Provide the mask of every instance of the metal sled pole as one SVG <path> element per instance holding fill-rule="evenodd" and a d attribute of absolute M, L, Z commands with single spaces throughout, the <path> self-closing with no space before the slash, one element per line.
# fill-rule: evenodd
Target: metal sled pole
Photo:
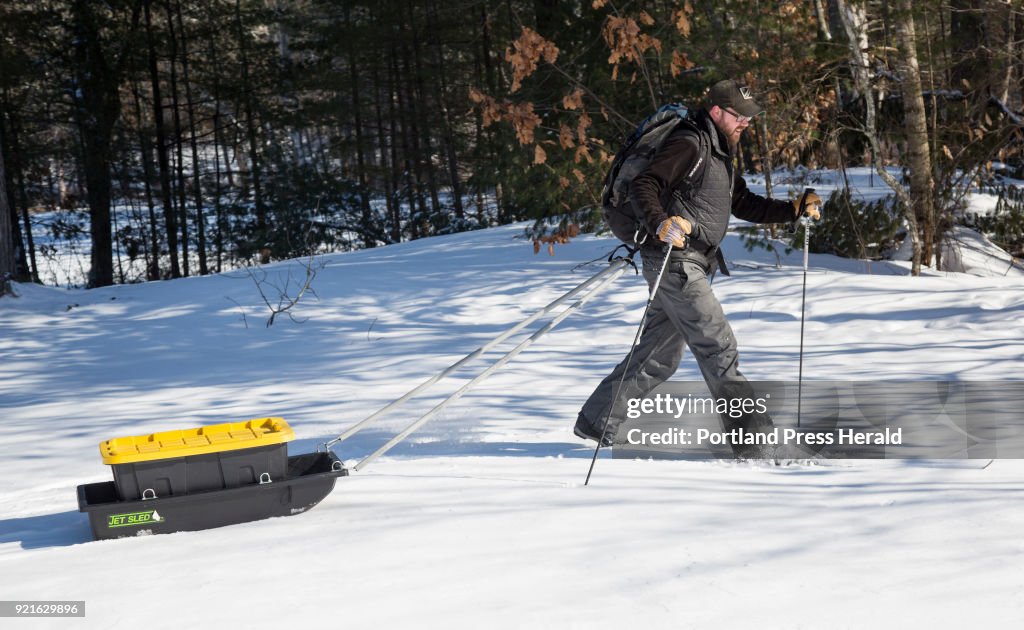
<path fill-rule="evenodd" d="M 328 450 L 335 444 L 346 439 L 421 392 L 508 338 L 597 282 L 617 270 L 621 273 L 628 264 L 626 260 L 620 259 L 612 262 L 609 266 L 542 308 L 526 319 L 505 331 L 490 341 L 434 376 L 428 379 L 407 393 L 346 430 L 337 437 L 322 445 Z"/>
<path fill-rule="evenodd" d="M 560 313 L 543 327 L 519 344 L 513 349 L 423 416 L 411 424 L 376 451 L 355 465 L 354 470 L 358 471 L 402 441 L 417 429 L 435 416 L 449 404 L 457 400 L 475 385 L 503 366 L 516 356 L 574 312 L 579 309 L 588 301 L 617 279 L 625 270 L 625 263 L 615 266 L 613 272 L 591 291 L 580 298 L 577 302 Z"/>

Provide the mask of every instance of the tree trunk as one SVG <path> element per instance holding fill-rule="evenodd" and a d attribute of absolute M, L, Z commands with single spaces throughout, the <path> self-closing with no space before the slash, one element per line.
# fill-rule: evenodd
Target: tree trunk
<path fill-rule="evenodd" d="M 0 128 L 0 297 L 13 292 L 9 280 L 14 276 L 16 269 L 16 247 L 14 236 L 13 208 L 9 204 L 9 200 L 6 182 L 6 173 L 3 156 L 3 148 L 2 128 Z"/>
<path fill-rule="evenodd" d="M 1007 2 L 1005 6 L 1006 16 L 1002 21 L 1005 29 L 1004 38 L 1002 43 L 1004 48 L 1003 53 L 1004 57 L 1001 61 L 1002 70 L 1000 83 L 997 94 L 1000 101 L 1009 107 L 1010 89 L 1015 63 L 1016 46 L 1015 41 L 1017 34 L 1014 4 Z M 996 16 L 1001 15 L 997 11 Z"/>
<path fill-rule="evenodd" d="M 829 42 L 832 41 L 832 37 L 830 29 L 829 29 L 827 12 L 823 0 L 814 0 L 814 11 L 818 26 L 818 35 L 819 41 Z"/>
<path fill-rule="evenodd" d="M 236 0 L 235 7 L 235 16 L 240 55 L 243 102 L 246 118 L 246 130 L 248 139 L 251 181 L 253 188 L 253 196 L 256 213 L 257 225 L 257 242 L 253 244 L 257 247 L 261 247 L 267 235 L 266 210 L 262 196 L 261 163 L 258 149 L 257 126 L 255 121 L 252 88 L 249 70 L 248 49 L 248 39 L 242 21 L 240 0 Z"/>
<path fill-rule="evenodd" d="M 34 241 L 29 214 L 29 204 L 25 182 L 21 148 L 19 140 L 19 126 L 16 117 L 11 112 L 7 150 L 8 161 L 6 166 L 8 174 L 8 202 L 10 207 L 14 242 L 17 256 L 14 279 L 18 281 L 40 282 Z M 18 222 L 18 205 L 21 209 L 21 223 Z M 21 235 L 24 234 L 24 246 Z M 27 244 L 27 257 L 25 249 Z"/>
<path fill-rule="evenodd" d="M 189 121 L 190 143 L 192 166 L 193 196 L 196 216 L 197 244 L 200 272 L 201 276 L 209 273 L 206 248 L 206 229 L 202 198 L 202 191 L 200 173 L 200 163 L 197 139 L 195 109 L 194 105 L 189 72 L 189 64 L 188 41 L 184 27 L 180 0 L 176 0 L 176 14 L 178 29 L 181 39 L 181 53 L 183 80 L 185 87 L 186 105 Z"/>
<path fill-rule="evenodd" d="M 1007 2 L 992 2 L 986 12 L 991 30 L 998 39 L 988 43 L 998 51 L 998 63 L 996 70 L 995 84 L 992 88 L 992 95 L 1010 107 L 1010 87 L 1013 82 L 1014 62 L 1017 51 L 1016 41 L 1017 37 L 1017 25 L 1015 3 Z"/>
<path fill-rule="evenodd" d="M 474 32 L 474 39 L 480 41 L 481 45 L 473 48 L 474 72 L 474 79 L 477 85 L 489 85 L 485 77 L 484 68 L 488 54 L 487 45 L 487 12 L 486 5 L 481 4 L 478 23 L 480 28 L 480 33 Z M 479 156 L 486 145 L 481 112 L 475 107 L 473 116 L 474 128 L 474 161 L 479 165 Z M 485 184 L 479 178 L 475 179 L 473 192 L 475 197 L 476 213 L 478 225 L 486 225 L 484 188 Z"/>
<path fill-rule="evenodd" d="M 412 60 L 414 72 L 409 80 L 413 83 L 413 101 L 417 106 L 412 109 L 410 116 L 414 121 L 414 148 L 420 156 L 418 160 L 426 174 L 427 186 L 431 199 L 432 210 L 435 215 L 441 213 L 442 209 L 440 203 L 436 173 L 432 158 L 434 152 L 431 139 L 432 133 L 427 113 L 432 108 L 425 89 L 422 62 L 425 55 L 421 49 L 421 43 L 420 34 L 416 20 L 415 8 L 410 1 L 407 5 L 409 16 L 409 24 L 412 37 Z M 420 149 L 420 138 L 422 142 L 422 153 Z"/>
<path fill-rule="evenodd" d="M 767 122 L 763 117 L 759 117 L 760 121 L 755 120 L 754 134 L 758 153 L 761 159 L 762 170 L 765 177 L 766 195 L 769 199 L 773 197 L 772 164 L 770 153 L 767 149 Z"/>
<path fill-rule="evenodd" d="M 374 104 L 377 129 L 377 153 L 379 157 L 379 171 L 384 181 L 387 219 L 391 224 L 388 228 L 390 232 L 390 237 L 382 232 L 382 238 L 389 239 L 393 242 L 399 242 L 401 231 L 397 232 L 399 238 L 396 238 L 396 227 L 399 222 L 397 210 L 396 186 L 392 171 L 391 164 L 394 158 L 393 143 L 388 142 L 383 116 L 383 100 L 381 92 L 382 87 L 379 70 L 377 64 L 371 64 L 374 87 Z M 388 102 L 391 103 L 391 92 L 389 86 L 385 86 L 388 90 Z M 393 104 L 391 104 L 392 111 L 393 116 Z M 393 125 L 393 117 L 390 121 Z"/>
<path fill-rule="evenodd" d="M 902 205 L 908 232 L 907 236 L 911 241 L 915 263 L 914 275 L 919 275 L 920 271 L 919 265 L 921 246 L 918 225 L 911 198 L 904 187 L 884 168 L 876 125 L 876 105 L 874 91 L 870 83 L 868 47 L 867 14 L 862 0 L 836 0 L 850 49 L 851 68 L 856 91 L 863 97 L 865 105 L 865 124 L 861 130 L 870 146 L 872 164 L 880 177 L 892 190 Z"/>
<path fill-rule="evenodd" d="M 989 91 L 992 87 L 995 61 L 989 47 L 992 43 L 987 29 L 985 13 L 986 0 L 950 0 L 950 30 L 955 62 L 951 71 L 953 83 L 951 89 L 962 90 L 967 97 L 967 101 L 972 110 L 971 115 L 978 115 L 986 103 Z"/>
<path fill-rule="evenodd" d="M 922 92 L 915 37 L 915 29 L 911 0 L 900 0 L 900 12 L 896 25 L 899 53 L 899 64 L 904 110 L 904 127 L 907 140 L 908 165 L 910 170 L 910 192 L 913 205 L 913 213 L 920 227 L 922 248 L 915 252 L 912 271 L 913 275 L 919 275 L 921 264 L 931 264 L 936 238 L 936 227 L 934 205 L 934 189 L 927 131 L 927 121 Z"/>
<path fill-rule="evenodd" d="M 178 213 L 181 231 L 182 261 L 182 272 L 185 277 L 190 276 L 189 234 L 183 156 L 183 136 L 178 95 L 177 74 L 177 37 L 174 26 L 172 10 L 169 3 L 165 6 L 170 47 L 168 60 L 172 114 L 174 133 L 176 178 Z"/>
<path fill-rule="evenodd" d="M 360 184 L 360 192 L 361 230 L 364 247 L 371 248 L 376 246 L 375 230 L 372 220 L 369 196 L 369 184 L 367 174 L 367 168 L 364 151 L 363 126 L 362 120 L 359 78 L 356 60 L 357 48 L 353 37 L 349 37 L 347 48 L 351 97 L 351 105 L 354 118 L 354 127 L 356 142 L 357 170 Z M 345 27 L 348 32 L 352 32 L 350 9 L 346 7 L 345 14 Z"/>
<path fill-rule="evenodd" d="M 402 110 L 400 102 L 396 111 L 396 98 L 400 98 L 400 91 L 398 87 L 396 47 L 392 41 L 388 69 L 388 96 L 389 124 L 391 168 L 391 180 L 395 189 L 391 220 L 391 237 L 392 243 L 400 243 L 402 238 L 400 179 L 398 149 L 398 112 Z M 410 189 L 408 201 L 410 217 L 413 211 L 414 202 Z M 406 148 L 403 139 L 403 157 Z"/>
<path fill-rule="evenodd" d="M 154 281 L 160 279 L 160 271 L 159 264 L 160 254 L 158 226 L 152 188 L 153 170 L 150 155 L 151 151 L 148 134 L 143 125 L 143 113 L 141 105 L 140 92 L 137 84 L 133 83 L 132 90 L 135 108 L 135 112 L 139 127 L 138 131 L 141 154 L 140 158 L 143 168 L 144 190 L 148 209 L 149 225 L 150 250 L 147 262 L 147 280 Z"/>
<path fill-rule="evenodd" d="M 450 108 L 447 103 L 448 83 L 446 65 L 441 47 L 436 10 L 436 3 L 432 1 L 428 6 L 428 28 L 430 32 L 433 45 L 435 61 L 435 68 L 438 73 L 439 82 L 435 82 L 435 98 L 441 110 L 444 127 L 444 147 L 447 164 L 448 175 L 455 215 L 460 219 L 464 218 L 464 210 L 462 200 L 462 189 L 459 173 L 455 142 L 454 128 Z"/>
<path fill-rule="evenodd" d="M 5 86 L 0 103 L 0 158 L 0 298 L 6 293 L 12 293 L 7 278 L 20 279 L 18 275 L 23 275 L 24 269 L 19 274 L 19 261 L 23 264 L 25 259 L 18 228 L 17 211 L 8 187 L 8 176 L 4 158 L 6 147 L 3 130 L 4 114 L 8 109 L 7 98 L 7 90 Z M 3 44 L 0 42 L 0 62 L 4 61 L 3 52 Z"/>
<path fill-rule="evenodd" d="M 1024 100 L 1024 54 L 1018 54 L 1015 59 L 1013 65 L 1016 75 L 1016 82 L 1014 89 L 1018 99 L 1018 103 Z M 1014 31 L 1017 33 L 1024 33 L 1024 13 L 1019 12 L 1015 14 L 1014 23 Z"/>
<path fill-rule="evenodd" d="M 870 83 L 871 63 L 869 51 L 867 12 L 862 0 L 836 0 L 850 49 L 851 67 L 856 92 L 853 96 L 859 96 L 865 100 L 865 133 L 877 138 L 876 121 L 876 105 L 874 93 Z"/>
<path fill-rule="evenodd" d="M 111 228 L 111 197 L 112 179 L 111 170 L 113 129 L 120 112 L 118 87 L 119 79 L 104 47 L 101 32 L 105 19 L 95 14 L 91 3 L 85 0 L 77 0 L 72 7 L 71 44 L 73 57 L 75 89 L 72 93 L 74 116 L 81 140 L 82 162 L 86 183 L 86 195 L 89 208 L 91 245 L 90 264 L 87 281 L 90 288 L 113 285 L 113 254 Z"/>
<path fill-rule="evenodd" d="M 409 201 L 409 215 L 408 228 L 411 240 L 420 237 L 421 223 L 427 216 L 426 202 L 422 190 L 422 163 L 415 114 L 408 110 L 413 108 L 412 100 L 414 96 L 405 91 L 411 81 L 409 70 L 408 48 L 403 45 L 403 68 L 406 73 L 403 77 L 396 64 L 395 72 L 397 97 L 402 139 L 402 154 L 405 166 Z M 408 83 L 402 80 L 408 78 Z"/>
<path fill-rule="evenodd" d="M 181 277 L 181 270 L 178 255 L 178 229 L 172 196 L 169 161 L 167 152 L 168 148 L 164 124 L 158 63 L 151 21 L 150 0 L 144 0 L 144 15 L 148 47 L 148 58 L 154 113 L 154 123 L 156 134 L 156 148 L 161 186 L 161 195 L 167 244 L 171 268 L 171 278 Z"/>
<path fill-rule="evenodd" d="M 230 165 L 228 161 L 227 148 L 222 141 L 221 114 L 220 78 L 217 61 L 216 49 L 211 38 L 209 45 L 210 60 L 214 69 L 212 82 L 213 116 L 212 124 L 213 128 L 214 184 L 214 208 L 216 229 L 214 239 L 217 273 L 222 272 L 224 235 L 224 222 L 222 214 L 222 186 L 220 164 L 220 152 L 223 147 L 225 163 L 228 173 L 228 186 L 231 186 L 230 171 Z"/>

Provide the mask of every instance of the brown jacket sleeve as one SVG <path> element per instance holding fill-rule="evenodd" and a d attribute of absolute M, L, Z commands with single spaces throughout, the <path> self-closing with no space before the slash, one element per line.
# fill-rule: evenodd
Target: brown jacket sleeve
<path fill-rule="evenodd" d="M 792 204 L 788 201 L 782 200 L 768 199 L 752 192 L 748 188 L 741 174 L 737 171 L 734 176 L 732 203 L 732 214 L 740 219 L 756 223 L 779 223 L 790 222 L 796 219 L 796 213 Z"/>

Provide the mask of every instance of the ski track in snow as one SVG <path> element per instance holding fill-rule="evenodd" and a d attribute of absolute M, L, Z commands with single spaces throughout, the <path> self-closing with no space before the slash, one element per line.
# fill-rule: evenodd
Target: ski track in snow
<path fill-rule="evenodd" d="M 586 235 L 556 249 L 556 256 L 534 255 L 517 225 L 332 256 L 295 313 L 305 324 L 281 319 L 272 327 L 251 279 L 241 273 L 79 292 L 20 285 L 21 299 L 0 301 L 0 467 L 6 486 L 0 498 L 0 598 L 87 600 L 87 619 L 41 621 L 37 627 L 279 627 L 321 621 L 380 627 L 542 627 L 801 628 L 1008 627 L 1024 621 L 1023 463 L 1011 461 L 876 462 L 854 461 L 784 467 L 727 463 L 599 460 L 591 486 L 582 485 L 592 448 L 571 434 L 576 412 L 593 387 L 627 351 L 643 308 L 647 287 L 631 273 L 365 471 L 339 481 L 332 495 L 307 514 L 191 533 L 91 543 L 86 518 L 77 512 L 75 485 L 110 479 L 96 449 L 102 439 L 265 416 L 285 416 L 297 432 L 291 452 L 305 452 L 386 404 L 598 271 L 600 263 L 573 273 L 573 266 L 610 251 L 614 241 Z M 1019 377 L 1024 366 L 1024 296 L 1019 275 L 992 277 L 947 273 L 909 279 L 905 263 L 869 263 L 812 255 L 808 286 L 805 376 L 820 379 L 1002 379 Z M 748 251 L 731 235 L 724 246 L 734 274 L 714 283 L 738 338 L 744 373 L 752 379 L 796 378 L 802 254 L 793 251 L 776 270 L 774 254 Z M 351 465 L 515 345 L 511 340 L 335 449 Z M 270 278 L 302 277 L 301 263 L 271 264 Z M 675 379 L 698 379 L 696 365 L 686 358 Z"/>

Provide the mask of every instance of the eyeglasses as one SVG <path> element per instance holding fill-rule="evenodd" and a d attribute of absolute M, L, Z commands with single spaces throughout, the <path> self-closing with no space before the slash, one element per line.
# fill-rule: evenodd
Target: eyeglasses
<path fill-rule="evenodd" d="M 752 119 L 752 117 L 739 115 L 739 114 L 730 110 L 731 109 L 722 108 L 722 111 L 728 113 L 736 119 L 737 123 L 742 124 L 749 123 Z"/>

